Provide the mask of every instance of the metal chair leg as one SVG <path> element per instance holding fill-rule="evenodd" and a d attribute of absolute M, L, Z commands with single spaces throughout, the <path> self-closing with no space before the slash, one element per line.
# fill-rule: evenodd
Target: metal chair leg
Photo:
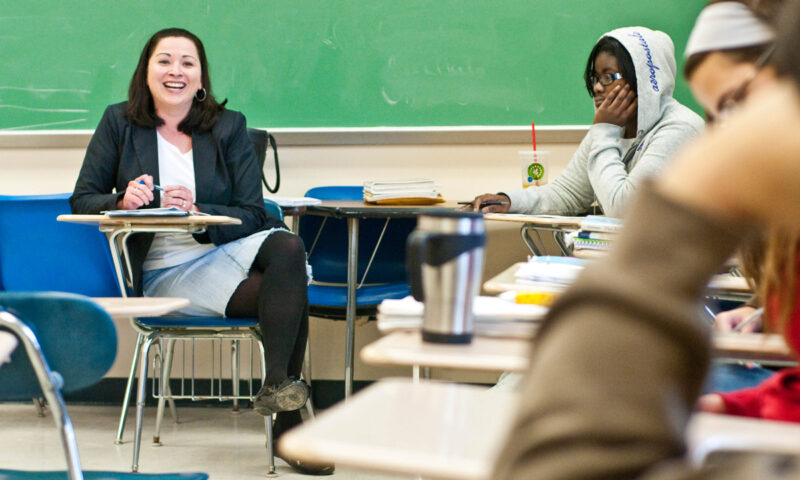
<path fill-rule="evenodd" d="M 240 376 L 239 353 L 239 340 L 231 340 L 231 346 L 232 394 L 234 396 L 233 405 L 233 413 L 238 414 L 240 413 L 238 397 L 240 393 Z"/>
<path fill-rule="evenodd" d="M 143 341 L 140 348 L 139 375 L 139 379 L 137 387 L 136 414 L 136 426 L 134 438 L 134 444 L 132 464 L 132 472 L 138 472 L 138 462 L 140 451 L 144 404 L 145 404 L 147 371 L 148 355 L 150 347 L 154 339 L 152 336 Z"/>
<path fill-rule="evenodd" d="M 305 381 L 309 385 L 309 390 L 313 391 L 312 387 L 311 372 L 311 362 L 310 345 L 310 341 L 307 339 L 303 365 L 302 368 L 302 375 Z M 305 406 L 309 416 L 309 418 L 314 419 L 315 417 L 315 411 L 312 399 L 310 395 Z"/>
<path fill-rule="evenodd" d="M 160 430 L 162 422 L 166 400 L 171 396 L 170 378 L 171 374 L 172 362 L 175 343 L 175 339 L 169 339 L 163 347 L 163 359 L 159 387 L 159 397 L 155 429 L 153 439 L 153 445 L 161 446 L 160 437 Z"/>
<path fill-rule="evenodd" d="M 122 440 L 130 398 L 137 367 L 140 349 L 145 337 L 144 333 L 138 333 L 137 340 L 132 361 L 131 368 L 127 382 L 116 437 L 115 444 L 119 444 L 123 443 Z"/>
<path fill-rule="evenodd" d="M 32 399 L 35 408 L 37 413 L 37 417 L 44 417 L 47 415 L 45 414 L 46 406 L 45 399 L 41 397 L 36 397 Z"/>
<path fill-rule="evenodd" d="M 264 416 L 265 423 L 266 441 L 268 468 L 267 475 L 275 475 L 274 447 L 273 443 L 272 426 L 272 415 Z M 266 381 L 266 369 L 265 350 L 262 342 L 259 338 L 258 344 L 260 352 L 261 374 L 262 386 Z"/>

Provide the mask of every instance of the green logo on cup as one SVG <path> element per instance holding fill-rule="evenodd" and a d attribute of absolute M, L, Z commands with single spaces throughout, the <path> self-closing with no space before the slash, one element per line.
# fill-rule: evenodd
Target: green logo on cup
<path fill-rule="evenodd" d="M 539 163 L 530 163 L 527 169 L 528 176 L 535 180 L 540 180 L 544 177 L 545 170 L 543 165 Z"/>

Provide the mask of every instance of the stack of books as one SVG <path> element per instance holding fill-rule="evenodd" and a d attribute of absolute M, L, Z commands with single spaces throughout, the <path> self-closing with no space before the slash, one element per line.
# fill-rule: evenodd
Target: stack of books
<path fill-rule="evenodd" d="M 607 251 L 622 226 L 621 220 L 616 218 L 603 216 L 589 215 L 581 223 L 581 227 L 574 239 L 573 250 L 576 256 L 581 256 L 579 252 L 586 253 L 590 255 Z"/>
<path fill-rule="evenodd" d="M 364 201 L 369 203 L 384 204 L 429 204 L 440 203 L 445 201 L 439 192 L 439 188 L 432 179 L 413 178 L 411 179 L 406 179 L 383 181 L 365 181 L 363 189 L 364 197 Z"/>

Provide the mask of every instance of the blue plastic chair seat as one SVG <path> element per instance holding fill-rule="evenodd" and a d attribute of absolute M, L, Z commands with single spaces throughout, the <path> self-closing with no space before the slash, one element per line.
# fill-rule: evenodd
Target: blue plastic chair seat
<path fill-rule="evenodd" d="M 143 317 L 137 318 L 137 322 L 145 327 L 154 328 L 185 328 L 189 329 L 206 328 L 248 328 L 258 326 L 258 318 L 236 318 L 214 317 L 204 317 L 200 316 L 192 317 L 177 316 L 173 317 L 166 316 L 164 317 Z"/>
<path fill-rule="evenodd" d="M 356 297 L 356 303 L 359 307 L 366 306 L 374 306 L 380 304 L 383 299 L 399 299 L 410 295 L 410 289 L 408 284 L 404 283 L 393 283 L 389 284 L 370 286 L 363 286 L 357 290 Z M 347 287 L 335 286 L 317 285 L 313 284 L 308 287 L 309 298 L 313 300 L 314 305 L 330 307 L 346 308 L 347 302 Z"/>

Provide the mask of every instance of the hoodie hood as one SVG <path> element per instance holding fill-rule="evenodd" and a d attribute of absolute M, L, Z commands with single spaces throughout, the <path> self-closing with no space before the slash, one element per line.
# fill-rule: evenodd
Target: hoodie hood
<path fill-rule="evenodd" d="M 637 84 L 637 138 L 649 131 L 660 119 L 666 106 L 673 101 L 672 96 L 675 84 L 676 65 L 673 42 L 669 36 L 663 32 L 651 30 L 644 27 L 625 27 L 608 32 L 604 36 L 612 37 L 619 41 L 626 49 L 630 55 L 635 68 Z"/>

